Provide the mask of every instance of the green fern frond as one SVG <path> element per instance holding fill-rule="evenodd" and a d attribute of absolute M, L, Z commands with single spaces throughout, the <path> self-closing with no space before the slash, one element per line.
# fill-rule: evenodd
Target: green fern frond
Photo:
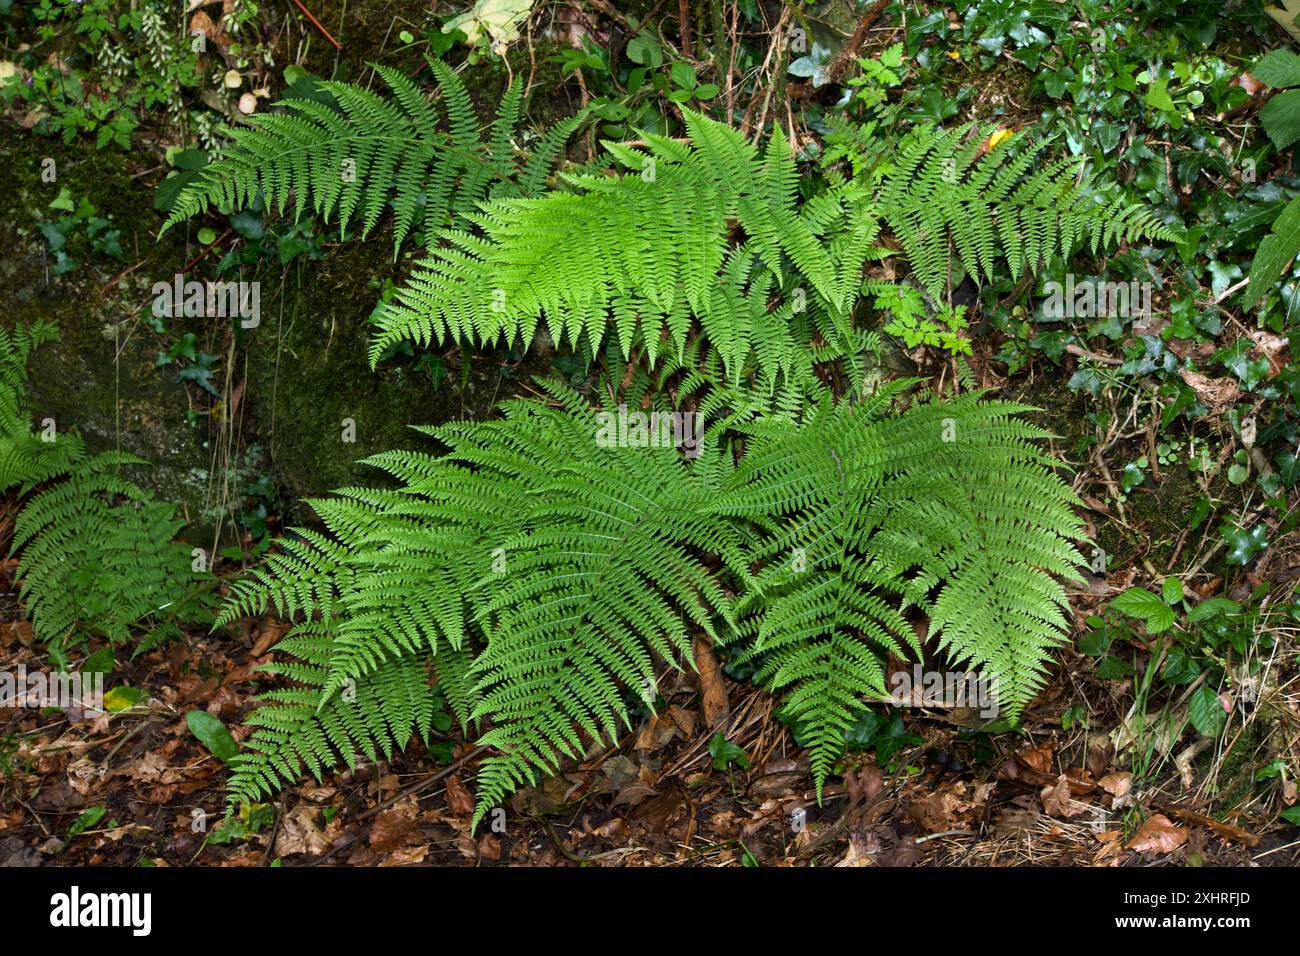
<path fill-rule="evenodd" d="M 372 761 L 390 757 L 417 736 L 427 743 L 434 710 L 426 661 L 419 656 L 400 657 L 385 661 L 355 685 L 331 696 L 323 691 L 333 650 L 333 635 L 331 625 L 319 621 L 300 624 L 276 647 L 276 654 L 294 659 L 262 666 L 261 671 L 291 677 L 299 686 L 269 691 L 260 698 L 264 703 L 247 720 L 255 729 L 231 764 L 233 772 L 227 791 L 228 803 L 233 809 L 242 800 L 254 801 L 298 779 L 307 770 L 319 780 L 324 771 L 342 762 L 355 769 L 358 753 Z"/>
<path fill-rule="evenodd" d="M 284 111 L 251 115 L 246 126 L 228 130 L 233 144 L 180 193 L 163 230 L 216 206 L 231 212 L 249 205 L 260 192 L 268 209 L 290 212 L 296 221 L 309 211 L 338 224 L 341 236 L 356 222 L 364 238 L 374 229 L 390 202 L 394 220 L 394 255 L 408 236 L 419 231 L 431 243 L 440 229 L 462 222 L 488 196 L 520 196 L 540 187 L 568 137 L 582 120 L 576 116 L 544 138 L 538 152 L 521 169 L 512 144 L 520 113 L 522 91 L 517 81 L 507 89 L 486 141 L 482 141 L 472 103 L 460 77 L 440 60 L 431 63 L 447 116 L 448 130 L 441 130 L 439 109 L 412 80 L 390 66 L 373 65 L 388 89 L 388 98 L 349 83 L 326 81 L 318 84 L 334 103 L 292 98 L 278 104 Z"/>
<path fill-rule="evenodd" d="M 917 404 L 900 413 L 888 406 L 908 383 L 895 382 L 858 406 L 822 406 L 806 423 L 766 422 L 754 427 L 750 446 L 719 509 L 763 529 L 752 558 L 765 566 L 742 604 L 740 634 L 746 643 L 745 657 L 758 659 L 760 678 L 789 693 L 786 706 L 807 739 L 817 791 L 844 748 L 844 732 L 866 701 L 885 697 L 883 654 L 919 654 L 921 647 L 901 610 L 915 605 L 929 616 L 929 635 L 953 666 L 968 666 L 993 678 L 1002 715 L 1014 721 L 1039 688 L 1050 651 L 1064 640 L 1066 599 L 1060 580 L 1074 576 L 1081 559 L 1072 542 L 1081 536 L 1081 523 L 1070 507 L 1078 502 L 1034 444 L 1046 434 L 1015 417 L 1024 407 L 966 396 L 951 402 Z"/>
<path fill-rule="evenodd" d="M 1036 271 L 1057 255 L 1067 257 L 1086 245 L 1094 254 L 1121 241 L 1134 242 L 1145 239 L 1174 240 L 1173 232 L 1144 207 L 1102 197 L 1085 169 L 1086 157 L 1069 157 L 1044 164 L 1039 161 L 1045 144 L 1026 145 L 1021 134 L 1013 134 L 985 152 L 991 129 L 977 131 L 972 123 L 950 130 L 924 125 L 914 129 L 900 146 L 890 171 L 885 174 L 876 208 L 900 242 L 916 274 L 934 298 L 942 296 L 950 277 L 953 256 L 970 275 L 994 279 L 994 261 L 1004 257 L 1014 280 L 1027 270 Z"/>
<path fill-rule="evenodd" d="M 118 644 L 127 640 L 136 623 L 173 617 L 196 581 L 189 547 L 174 538 L 184 523 L 176 517 L 174 506 L 158 502 L 116 472 L 121 464 L 142 463 L 132 457 L 106 453 L 77 465 L 63 480 L 30 498 L 15 521 L 13 549 L 20 556 L 16 575 L 23 581 L 19 594 L 32 617 L 35 636 L 44 643 L 58 642 L 82 628 Z"/>
<path fill-rule="evenodd" d="M 773 314 L 767 298 L 779 287 L 783 300 L 797 293 L 807 308 L 848 313 L 873 228 L 857 228 L 851 240 L 830 239 L 829 232 L 848 230 L 856 187 L 846 185 L 816 204 L 798 205 L 796 164 L 783 135 L 775 134 L 762 154 L 734 129 L 687 110 L 688 145 L 645 134 L 645 149 L 606 142 L 606 149 L 620 175 L 566 175 L 571 192 L 554 192 L 532 199 L 501 199 L 486 203 L 479 215 L 467 217 L 477 231 L 451 230 L 379 316 L 380 330 L 371 343 L 372 365 L 395 343 L 408 339 L 423 345 L 450 340 L 529 342 L 540 324 L 555 342 L 595 352 L 608 333 L 627 354 L 639 346 L 654 364 L 665 341 L 680 358 L 696 321 L 734 377 L 748 352 L 756 350 L 771 382 L 804 360 L 786 321 Z"/>
<path fill-rule="evenodd" d="M 32 349 L 57 337 L 57 329 L 49 323 L 0 330 L 0 489 L 17 491 L 22 504 L 14 525 L 11 554 L 18 554 L 19 596 L 33 620 L 34 635 L 44 644 L 60 643 L 77 633 L 94 633 L 116 643 L 125 641 L 138 624 L 152 626 L 150 644 L 155 646 L 173 633 L 165 625 L 179 617 L 188 620 L 201 612 L 205 575 L 192 571 L 191 549 L 174 539 L 182 525 L 173 506 L 160 503 L 120 474 L 122 467 L 147 464 L 134 456 L 111 451 L 87 459 L 79 436 L 43 430 L 39 436 L 33 433 L 26 400 L 27 362 Z"/>

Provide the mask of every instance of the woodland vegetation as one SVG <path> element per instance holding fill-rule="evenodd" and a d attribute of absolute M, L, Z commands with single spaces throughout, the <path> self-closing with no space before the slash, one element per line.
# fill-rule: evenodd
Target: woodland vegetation
<path fill-rule="evenodd" d="M 1245 2 L 721 0 L 694 3 L 165 0 L 0 0 L 0 135 L 10 186 L 0 198 L 0 541 L 0 864 L 231 865 L 967 866 L 1027 862 L 1097 866 L 1293 865 L 1300 861 L 1300 368 L 1300 173 L 1300 6 Z"/>

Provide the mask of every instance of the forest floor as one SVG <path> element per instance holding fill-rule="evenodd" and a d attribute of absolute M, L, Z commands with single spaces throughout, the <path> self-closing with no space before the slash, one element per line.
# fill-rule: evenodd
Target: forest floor
<path fill-rule="evenodd" d="M 0 812 L 0 864 L 288 866 L 405 864 L 661 866 L 790 865 L 886 866 L 1083 865 L 1298 865 L 1300 846 L 1285 826 L 1261 827 L 1249 809 L 1220 814 L 1213 787 L 1234 788 L 1221 754 L 1168 753 L 1164 771 L 1133 791 L 1133 745 L 1116 754 L 1117 727 L 1100 721 L 1132 704 L 1131 698 L 1078 670 L 1070 652 L 1024 720 L 1021 734 L 983 734 L 975 712 L 910 716 L 895 753 L 853 755 L 817 804 L 802 752 L 773 714 L 773 697 L 707 666 L 663 693 L 669 705 L 618 743 L 516 797 L 472 834 L 474 747 L 456 738 L 440 765 L 417 745 L 392 759 L 307 781 L 223 824 L 225 767 L 189 732 L 185 712 L 202 708 L 236 728 L 252 705 L 256 666 L 267 661 L 282 628 L 269 622 L 244 629 L 237 641 L 198 634 L 120 665 L 114 680 L 145 692 L 137 705 L 97 717 L 79 711 L 0 709 L 0 755 L 6 778 Z M 16 618 L 10 594 L 8 622 L 0 625 L 0 670 L 42 667 L 27 622 Z M 748 755 L 748 766 L 716 769 L 708 743 L 719 732 Z M 1063 703 L 1082 699 L 1098 707 L 1090 729 L 1061 730 Z M 1252 735 L 1253 714 L 1239 732 Z M 1279 704 L 1295 709 L 1295 692 Z"/>
<path fill-rule="evenodd" d="M 1235 142 L 1243 109 L 1204 110 L 1193 124 L 1152 95 L 1112 122 L 1077 89 L 1060 93 L 1051 78 L 1075 70 L 1056 41 L 1005 30 L 1006 53 L 944 5 L 917 3 L 863 31 L 851 53 L 878 58 L 897 43 L 928 64 L 887 92 L 901 117 L 1061 130 L 1084 114 L 1099 127 L 1109 175 L 1203 230 L 1193 263 L 1162 261 L 1161 313 L 1175 311 L 1174 290 L 1198 305 L 1194 328 L 1185 314 L 1156 362 L 1135 329 L 1083 324 L 1049 329 L 999 288 L 971 309 L 975 383 L 1040 409 L 1031 416 L 1051 431 L 1103 561 L 1070 591 L 1072 635 L 1014 733 L 967 709 L 880 709 L 819 797 L 813 790 L 805 754 L 777 714 L 779 700 L 728 671 L 726 654 L 698 644 L 699 674 L 666 672 L 662 707 L 618 741 L 518 795 L 470 832 L 479 749 L 455 729 L 386 759 L 305 779 L 268 802 L 226 810 L 227 767 L 191 731 L 186 715 L 203 710 L 241 739 L 286 624 L 272 617 L 242 620 L 219 634 L 188 628 L 181 639 L 134 657 L 119 647 L 111 665 L 110 712 L 0 707 L 0 865 L 241 866 L 396 865 L 787 866 L 1300 866 L 1300 830 L 1278 817 L 1298 805 L 1294 767 L 1300 766 L 1300 548 L 1295 489 L 1229 481 L 1233 468 L 1274 480 L 1274 465 L 1239 434 L 1246 413 L 1277 422 L 1269 452 L 1296 446 L 1292 404 L 1281 411 L 1291 365 L 1278 334 L 1230 320 L 1211 325 L 1275 209 L 1296 189 L 1290 157 L 1269 154 L 1247 184 L 1227 182 L 1214 148 L 1188 144 L 1207 130 Z M 0 122 L 0 144 L 23 183 L 0 196 L 0 296 L 20 319 L 49 314 L 99 352 L 85 365 L 105 389 L 103 441 L 141 435 L 123 409 L 103 328 L 137 319 L 150 278 L 252 246 L 228 230 L 198 253 L 179 228 L 157 244 L 153 193 L 168 169 L 167 148 L 192 144 L 147 121 L 134 131 L 133 153 L 112 155 L 35 136 L 18 108 Z M 364 356 L 367 317 L 383 284 L 396 272 L 384 234 L 341 252 L 331 239 L 288 263 L 267 222 L 269 271 L 305 295 L 292 392 L 266 352 L 241 365 L 227 326 L 189 334 L 132 327 L 136 366 L 171 388 L 170 410 L 218 430 L 267 396 L 257 376 L 285 388 L 293 412 L 335 422 L 338 392 L 388 389 Z M 398 31 L 423 29 L 429 4 L 412 0 L 324 1 L 310 4 L 346 45 L 338 55 L 301 17 L 264 25 L 278 66 L 250 68 L 279 95 L 285 63 L 325 76 L 380 60 L 417 73 L 424 55 Z M 1153 640 L 1108 607 L 1128 587 L 1159 588 L 1171 576 L 1197 601 L 1224 596 L 1249 611 L 1248 637 L 1179 627 L 1186 648 Z M 72 231 L 77 267 L 53 278 L 37 218 L 54 220 L 35 159 L 53 155 L 74 198 L 89 198 L 122 229 L 126 259 L 109 261 Z M 282 529 L 298 499 L 347 483 L 351 475 L 321 477 L 314 457 L 286 464 L 293 441 L 311 447 L 320 432 L 293 428 L 273 399 L 264 435 L 251 419 L 240 441 L 271 445 L 268 485 L 260 536 Z M 736 111 L 749 123 L 771 88 L 795 138 L 808 146 L 841 97 L 834 83 L 818 89 L 804 73 L 768 73 L 769 33 L 753 29 L 749 87 L 737 80 Z M 530 111 L 569 115 L 593 90 L 534 49 L 532 31 L 506 64 L 484 60 L 477 75 L 515 69 L 541 91 Z M 23 614 L 13 559 L 0 562 L 0 674 L 47 670 L 52 662 Z M 454 369 L 435 407 L 476 414 L 504 396 L 502 355 L 484 355 L 453 399 Z M 1210 673 L 1226 714 L 1218 734 L 1192 733 L 1187 722 Z M 594 3 L 592 40 L 627 45 L 626 15 Z M 921 375 L 952 383 L 952 357 L 922 346 L 906 357 Z M 614 82 L 595 97 L 646 112 L 662 91 L 628 94 Z M 1128 37 L 1115 48 L 1132 54 L 1107 82 L 1127 80 L 1153 54 Z M 1237 95 L 1235 72 L 1182 83 L 1208 96 Z M 394 431 L 416 419 L 409 375 L 392 400 Z M 1153 689 L 1142 675 L 1171 672 L 1175 653 L 1203 668 Z M 1249 524 L 1269 530 L 1241 562 L 1223 562 Z M 81 431 L 90 433 L 80 381 L 64 400 Z M 8 555 L 14 515 L 11 501 L 0 508 L 0 553 Z M 1221 35 L 1211 53 L 1239 64 L 1239 37 Z M 1197 446 L 1215 465 L 1207 477 L 1182 466 Z M 548 40 L 556 50 L 580 21 L 556 26 Z M 131 449 L 167 464 L 169 445 Z M 1033 48 L 1052 71 L 1011 58 Z M 63 381 L 47 371 L 33 387 L 57 392 Z M 693 60 L 703 79 L 723 58 Z M 1189 355 L 1207 374 L 1179 377 Z M 1130 249 L 1116 269 L 1146 267 Z M 276 413 L 285 436 L 276 462 Z M 1241 236 L 1213 231 L 1245 222 Z"/>

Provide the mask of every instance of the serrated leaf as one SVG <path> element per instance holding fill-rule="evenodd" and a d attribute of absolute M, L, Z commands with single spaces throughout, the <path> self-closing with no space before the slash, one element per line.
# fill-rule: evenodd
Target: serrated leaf
<path fill-rule="evenodd" d="M 1208 684 L 1204 684 L 1193 693 L 1189 706 L 1189 719 L 1194 728 L 1204 736 L 1215 737 L 1222 731 L 1227 716 L 1217 694 Z"/>
<path fill-rule="evenodd" d="M 1183 600 L 1184 592 L 1180 582 L 1177 578 L 1171 575 L 1165 578 L 1162 587 L 1162 595 L 1166 604 L 1170 605 L 1174 605 Z"/>
<path fill-rule="evenodd" d="M 1197 623 L 1222 614 L 1240 611 L 1240 605 L 1232 600 L 1221 597 L 1212 597 L 1201 602 L 1191 609 L 1186 619 L 1192 623 Z"/>
<path fill-rule="evenodd" d="M 1288 90 L 1272 97 L 1260 110 L 1259 118 L 1267 134 L 1279 150 L 1285 149 L 1300 138 L 1300 90 Z"/>
<path fill-rule="evenodd" d="M 1267 54 L 1250 69 L 1250 75 L 1267 86 L 1275 88 L 1282 88 L 1300 85 L 1300 56 L 1285 48 L 1280 48 Z"/>
<path fill-rule="evenodd" d="M 1287 264 L 1300 250 L 1300 197 L 1296 197 L 1278 216 L 1272 226 L 1270 234 L 1261 241 L 1253 258 L 1250 273 L 1250 280 L 1242 301 L 1243 307 L 1250 308 L 1261 299 L 1267 290 L 1279 277 Z"/>
<path fill-rule="evenodd" d="M 1129 616 L 1144 620 L 1148 634 L 1157 634 L 1169 629 L 1174 623 L 1174 612 L 1160 597 L 1142 587 L 1135 587 L 1127 590 L 1112 600 L 1111 607 Z"/>

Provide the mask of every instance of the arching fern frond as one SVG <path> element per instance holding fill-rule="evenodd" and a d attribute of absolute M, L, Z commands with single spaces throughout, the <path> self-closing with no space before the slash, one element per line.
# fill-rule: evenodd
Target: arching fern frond
<path fill-rule="evenodd" d="M 350 83 L 323 81 L 319 85 L 334 105 L 312 99 L 288 99 L 279 104 L 285 110 L 251 115 L 246 126 L 228 130 L 233 144 L 180 193 L 163 230 L 216 205 L 230 212 L 247 206 L 260 192 L 267 206 L 300 218 L 309 211 L 338 224 L 341 235 L 355 222 L 365 237 L 374 229 L 390 202 L 394 213 L 394 254 L 409 235 L 419 232 L 431 243 L 440 229 L 460 222 L 489 196 L 525 196 L 541 187 L 565 140 L 582 121 L 579 115 L 548 133 L 531 159 L 521 166 L 512 141 L 519 120 L 521 89 L 517 81 L 508 88 L 486 141 L 480 137 L 477 118 L 465 86 L 452 68 L 435 59 L 431 64 L 447 115 L 448 129 L 440 128 L 440 110 L 411 79 L 393 68 L 377 64 L 373 67 L 389 89 L 387 98 Z"/>
<path fill-rule="evenodd" d="M 167 619 L 178 614 L 203 576 L 193 571 L 190 547 L 174 539 L 183 524 L 171 504 L 161 503 L 118 474 L 121 465 L 146 464 L 133 456 L 105 453 L 77 465 L 63 480 L 27 501 L 16 521 L 13 548 L 19 555 L 17 574 L 22 581 L 20 596 L 32 617 L 34 634 L 44 643 L 58 642 L 81 630 L 103 636 L 113 643 L 126 642 L 134 625 L 144 621 Z"/>
<path fill-rule="evenodd" d="M 262 666 L 261 671 L 291 677 L 298 686 L 270 690 L 260 697 L 263 703 L 247 720 L 255 729 L 231 763 L 233 774 L 226 793 L 232 809 L 240 800 L 254 801 L 298 779 L 306 769 L 319 779 L 324 771 L 342 761 L 354 769 L 358 753 L 373 761 L 404 748 L 416 736 L 426 742 L 435 708 L 426 662 L 421 656 L 401 657 L 384 662 L 354 687 L 332 696 L 322 692 L 334 646 L 331 625 L 318 621 L 300 624 L 277 645 L 276 653 L 292 659 Z"/>
<path fill-rule="evenodd" d="M 626 354 L 639 345 L 653 364 L 666 340 L 680 356 L 695 320 L 734 376 L 747 353 L 756 350 L 770 381 L 804 362 L 787 318 L 794 308 L 848 313 L 855 299 L 862 264 L 875 230 L 852 215 L 858 187 L 844 183 L 802 208 L 796 201 L 797 172 L 788 145 L 778 130 L 762 154 L 735 130 L 687 109 L 688 144 L 647 135 L 642 148 L 606 142 L 611 159 L 626 170 L 619 175 L 575 175 L 563 177 L 572 190 L 529 199 L 499 199 L 485 204 L 480 215 L 467 217 L 477 231 L 451 231 L 379 315 L 380 330 L 371 343 L 372 364 L 394 343 L 409 339 L 424 345 L 448 340 L 530 342 L 540 324 L 554 341 L 597 350 L 606 334 L 614 336 Z"/>
<path fill-rule="evenodd" d="M 986 146 L 991 129 L 973 134 L 973 123 L 949 130 L 922 124 L 912 131 L 899 147 L 876 202 L 876 208 L 898 238 L 913 269 L 932 296 L 941 298 L 950 277 L 950 257 L 955 256 L 970 275 L 994 279 L 994 261 L 1004 257 L 1014 280 L 1027 270 L 1036 271 L 1057 255 L 1067 258 L 1086 245 L 1094 254 L 1121 241 L 1135 242 L 1144 239 L 1174 240 L 1173 232 L 1144 207 L 1102 195 L 1082 156 L 1041 163 L 1044 144 L 1026 144 L 1021 133 L 1012 134 L 990 150 Z"/>
<path fill-rule="evenodd" d="M 789 693 L 787 706 L 808 740 L 817 789 L 842 751 L 844 733 L 865 701 L 885 697 L 883 653 L 904 656 L 921 648 L 900 610 L 914 605 L 929 616 L 929 637 L 954 666 L 967 666 L 993 679 L 1001 714 L 1014 721 L 1039 688 L 1050 651 L 1064 640 L 1066 599 L 1060 580 L 1074 576 L 1081 559 L 1072 542 L 1081 536 L 1081 523 L 1070 507 L 1078 501 L 1033 443 L 1047 434 L 1016 417 L 1025 407 L 966 395 L 952 402 L 915 404 L 897 413 L 887 403 L 907 383 L 895 383 L 857 406 L 823 406 L 806 423 L 772 422 L 755 426 L 749 449 L 719 510 L 754 522 L 763 532 L 752 556 L 766 567 L 756 578 L 758 587 L 743 600 L 741 633 L 765 680 Z"/>

